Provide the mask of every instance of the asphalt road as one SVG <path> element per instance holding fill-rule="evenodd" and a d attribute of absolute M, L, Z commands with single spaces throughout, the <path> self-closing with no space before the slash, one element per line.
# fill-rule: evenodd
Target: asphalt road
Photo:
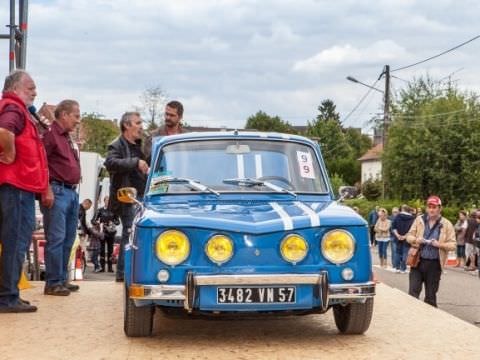
<path fill-rule="evenodd" d="M 477 326 L 480 326 L 480 279 L 477 272 L 466 272 L 462 269 L 448 266 L 442 275 L 439 291 L 437 295 L 437 301 L 439 308 L 457 317 Z M 383 269 L 377 265 L 374 265 L 374 271 L 379 281 L 408 294 L 408 274 L 400 274 L 393 272 L 393 268 Z M 372 253 L 374 264 L 378 264 L 378 255 L 374 249 Z M 423 291 L 419 299 L 423 300 L 424 293 Z"/>

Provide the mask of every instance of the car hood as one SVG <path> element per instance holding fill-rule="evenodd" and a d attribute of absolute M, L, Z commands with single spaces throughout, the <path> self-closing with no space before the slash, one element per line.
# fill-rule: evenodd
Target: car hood
<path fill-rule="evenodd" d="M 240 200 L 236 201 L 195 201 L 161 204 L 147 204 L 143 213 L 137 222 L 137 226 L 148 227 L 189 227 L 211 229 L 223 231 L 249 233 L 256 234 L 323 226 L 362 226 L 367 223 L 350 208 L 332 201 L 316 202 L 294 201 L 278 201 L 274 202 L 262 201 L 251 201 Z"/>

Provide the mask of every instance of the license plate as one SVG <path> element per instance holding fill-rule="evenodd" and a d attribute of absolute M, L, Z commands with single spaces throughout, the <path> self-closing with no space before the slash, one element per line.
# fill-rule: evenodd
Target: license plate
<path fill-rule="evenodd" d="M 217 303 L 220 304 L 293 304 L 296 300 L 296 287 L 217 287 Z"/>

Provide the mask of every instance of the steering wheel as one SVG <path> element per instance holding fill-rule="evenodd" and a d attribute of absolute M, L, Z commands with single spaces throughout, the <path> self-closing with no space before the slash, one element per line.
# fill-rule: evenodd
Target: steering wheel
<path fill-rule="evenodd" d="M 256 180 L 263 181 L 269 181 L 274 180 L 279 181 L 284 183 L 288 186 L 288 190 L 294 190 L 295 187 L 294 186 L 291 181 L 284 177 L 280 176 L 262 176 L 264 177 L 260 177 Z"/>

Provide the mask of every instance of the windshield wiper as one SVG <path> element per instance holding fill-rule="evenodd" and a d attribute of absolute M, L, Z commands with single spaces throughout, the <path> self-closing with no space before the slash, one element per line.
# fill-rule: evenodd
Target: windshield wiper
<path fill-rule="evenodd" d="M 265 181 L 260 180 L 252 178 L 236 178 L 232 179 L 224 179 L 222 182 L 226 184 L 232 184 L 242 186 L 264 186 L 276 192 L 289 194 L 295 197 L 297 197 L 296 193 L 283 187 L 272 184 L 271 182 Z"/>
<path fill-rule="evenodd" d="M 183 184 L 187 185 L 191 188 L 195 189 L 202 192 L 209 192 L 215 194 L 216 196 L 220 196 L 220 193 L 201 183 L 195 180 L 190 179 L 186 178 L 182 178 L 169 176 L 164 176 L 156 178 L 152 181 L 154 185 L 158 185 L 163 183 L 176 184 Z"/>

